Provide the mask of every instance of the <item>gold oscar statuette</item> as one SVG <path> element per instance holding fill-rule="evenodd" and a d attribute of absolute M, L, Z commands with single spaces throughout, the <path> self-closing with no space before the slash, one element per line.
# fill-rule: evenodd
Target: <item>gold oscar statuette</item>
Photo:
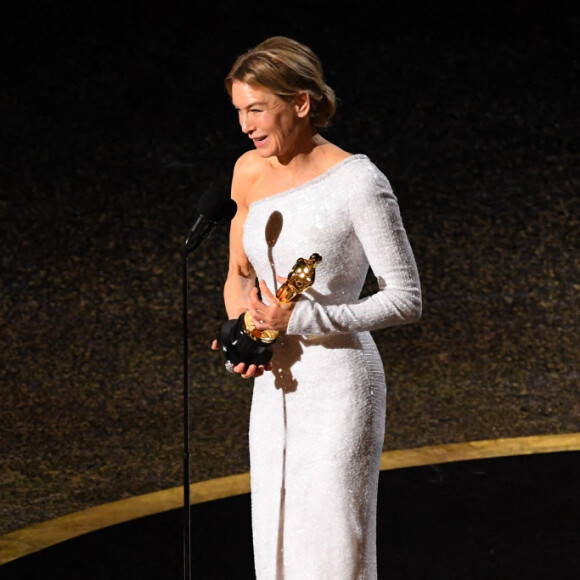
<path fill-rule="evenodd" d="M 270 346 L 277 340 L 279 332 L 275 330 L 258 330 L 255 326 L 251 314 L 247 311 L 237 319 L 228 321 L 223 325 L 218 334 L 219 345 L 227 360 L 226 367 L 244 362 L 248 365 L 253 364 L 267 364 L 273 355 Z M 279 288 L 276 294 L 277 299 L 284 303 L 288 303 L 294 300 L 314 283 L 316 268 L 322 260 L 320 254 L 313 253 L 308 259 L 299 258 L 288 275 L 287 281 Z"/>

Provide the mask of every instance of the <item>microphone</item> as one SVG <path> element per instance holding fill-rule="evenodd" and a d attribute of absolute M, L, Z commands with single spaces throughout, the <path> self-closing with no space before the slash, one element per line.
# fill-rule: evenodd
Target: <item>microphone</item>
<path fill-rule="evenodd" d="M 190 231 L 185 243 L 185 250 L 187 255 L 197 249 L 209 236 L 216 227 L 230 221 L 235 215 L 237 211 L 237 204 L 231 198 L 218 194 L 214 191 L 210 190 L 203 194 L 198 204 L 198 216 Z"/>

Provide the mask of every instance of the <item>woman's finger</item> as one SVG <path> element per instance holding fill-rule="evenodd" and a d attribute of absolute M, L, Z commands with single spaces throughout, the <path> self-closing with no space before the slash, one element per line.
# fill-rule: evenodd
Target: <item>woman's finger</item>
<path fill-rule="evenodd" d="M 249 297 L 249 301 L 250 311 L 253 307 L 253 309 L 257 309 L 261 306 L 265 306 L 265 304 L 260 300 L 258 290 L 257 288 L 253 288 L 250 293 Z"/>
<path fill-rule="evenodd" d="M 259 284 L 261 292 L 262 292 L 262 296 L 265 296 L 270 304 L 271 304 L 273 300 L 276 300 L 276 296 L 271 292 L 266 283 L 264 280 L 260 280 Z"/>
<path fill-rule="evenodd" d="M 234 366 L 233 369 L 235 373 L 243 374 L 246 370 L 246 366 L 245 363 L 241 362 Z"/>
<path fill-rule="evenodd" d="M 264 365 L 259 365 L 255 373 L 254 374 L 254 378 L 257 378 L 263 375 L 265 370 Z"/>
<path fill-rule="evenodd" d="M 243 379 L 251 378 L 255 373 L 257 369 L 257 367 L 255 364 L 251 364 L 246 371 L 246 372 L 241 375 Z"/>

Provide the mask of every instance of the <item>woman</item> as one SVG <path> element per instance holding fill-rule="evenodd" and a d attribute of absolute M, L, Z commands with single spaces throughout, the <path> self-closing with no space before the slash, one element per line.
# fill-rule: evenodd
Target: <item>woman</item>
<path fill-rule="evenodd" d="M 230 320 L 249 310 L 258 330 L 274 329 L 281 332 L 268 367 L 240 363 L 232 369 L 244 378 L 255 378 L 250 423 L 250 452 L 255 565 L 257 579 L 376 579 L 376 551 L 375 528 L 378 475 L 384 435 L 386 392 L 382 362 L 369 331 L 418 320 L 421 312 L 421 293 L 416 266 L 389 182 L 365 155 L 352 155 L 324 139 L 318 131 L 327 125 L 335 110 L 334 92 L 324 82 L 320 61 L 308 47 L 286 38 L 275 36 L 238 58 L 226 79 L 226 87 L 238 112 L 241 129 L 252 141 L 254 148 L 240 157 L 235 166 L 231 194 L 239 207 L 230 231 L 230 266 L 223 294 Z M 298 257 L 308 257 L 315 252 L 322 256 L 314 285 L 291 304 L 280 303 L 275 297 L 276 289 Z M 359 300 L 369 263 L 378 280 L 379 292 Z"/>

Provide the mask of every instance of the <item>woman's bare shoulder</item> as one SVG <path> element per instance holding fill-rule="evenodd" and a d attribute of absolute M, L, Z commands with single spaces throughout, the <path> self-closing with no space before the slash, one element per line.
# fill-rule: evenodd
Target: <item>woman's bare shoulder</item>
<path fill-rule="evenodd" d="M 320 147 L 324 165 L 325 165 L 324 170 L 328 169 L 347 158 L 353 155 L 352 154 L 329 142 L 327 142 Z"/>
<path fill-rule="evenodd" d="M 235 163 L 232 184 L 232 198 L 238 202 L 247 205 L 247 195 L 255 184 L 264 170 L 265 161 L 255 150 L 250 150 L 240 156 Z"/>
<path fill-rule="evenodd" d="M 264 163 L 265 159 L 260 156 L 257 151 L 253 150 L 249 150 L 242 154 L 237 160 L 235 164 L 234 171 L 240 173 L 245 174 L 257 172 Z"/>

